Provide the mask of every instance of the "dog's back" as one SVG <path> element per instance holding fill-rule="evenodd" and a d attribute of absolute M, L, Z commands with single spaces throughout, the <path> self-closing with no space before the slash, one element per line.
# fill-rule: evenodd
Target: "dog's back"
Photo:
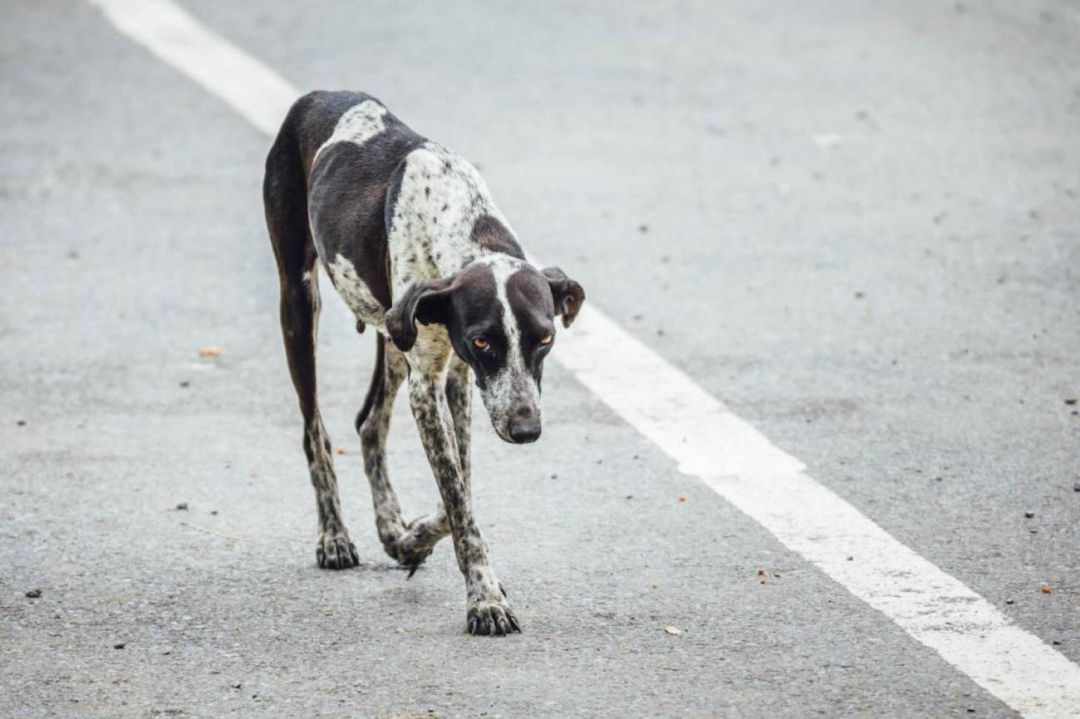
<path fill-rule="evenodd" d="M 407 154 L 427 142 L 387 110 L 378 100 L 362 92 L 318 91 L 304 95 L 293 105 L 268 156 L 265 191 L 268 207 L 300 208 L 309 226 L 305 232 L 319 258 L 329 267 L 340 256 L 357 275 L 368 296 L 344 297 L 357 315 L 378 314 L 391 304 L 387 248 L 388 210 L 393 204 L 389 195 L 399 180 Z"/>

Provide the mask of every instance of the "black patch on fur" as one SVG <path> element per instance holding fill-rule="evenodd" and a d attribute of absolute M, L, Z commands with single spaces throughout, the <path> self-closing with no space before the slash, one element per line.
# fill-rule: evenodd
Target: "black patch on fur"
<path fill-rule="evenodd" d="M 585 299 L 585 292 L 580 284 L 570 278 L 558 267 L 550 267 L 542 270 L 541 274 L 547 279 L 553 298 L 557 314 L 562 316 L 563 327 L 569 327 L 576 317 Z"/>
<path fill-rule="evenodd" d="M 479 217 L 474 224 L 471 233 L 471 241 L 488 250 L 508 255 L 524 260 L 525 256 L 523 251 L 511 232 L 497 219 L 490 215 L 484 214 Z"/>

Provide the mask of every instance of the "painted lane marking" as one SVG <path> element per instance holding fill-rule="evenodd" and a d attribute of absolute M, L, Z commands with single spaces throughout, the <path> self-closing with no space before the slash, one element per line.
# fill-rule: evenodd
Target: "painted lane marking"
<path fill-rule="evenodd" d="M 579 316 L 573 331 L 566 333 L 553 357 L 621 417 L 675 460 L 682 472 L 700 478 L 717 493 L 856 596 L 902 627 L 911 637 L 938 652 L 950 664 L 1017 711 L 1029 717 L 1080 717 L 1080 668 L 1032 634 L 1014 625 L 989 602 L 894 538 L 836 494 L 809 477 L 802 463 L 771 444 L 770 440 L 598 310 L 591 306 Z M 87 0 L 102 10 L 116 28 L 218 96 L 263 133 L 273 136 L 299 91 L 266 66 L 211 32 L 171 0 Z"/>

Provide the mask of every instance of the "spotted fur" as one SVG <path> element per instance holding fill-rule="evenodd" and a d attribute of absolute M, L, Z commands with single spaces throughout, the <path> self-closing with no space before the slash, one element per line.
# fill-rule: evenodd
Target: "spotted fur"
<path fill-rule="evenodd" d="M 318 409 L 315 370 L 318 313 L 317 259 L 325 266 L 333 285 L 357 319 L 359 329 L 371 324 L 378 331 L 376 368 L 368 395 L 357 421 L 380 541 L 389 555 L 414 573 L 443 536 L 452 535 L 455 555 L 466 584 L 468 632 L 475 634 L 507 634 L 520 628 L 494 570 L 471 508 L 470 437 L 472 383 L 478 384 L 485 409 L 500 437 L 512 442 L 534 441 L 540 434 L 540 387 L 543 359 L 551 348 L 556 314 L 569 326 L 585 296 L 579 285 L 554 268 L 539 271 L 527 263 L 520 245 L 474 166 L 451 151 L 414 133 L 375 99 L 362 93 L 318 92 L 303 96 L 291 109 L 268 156 L 264 184 L 266 217 L 281 281 L 281 321 L 289 366 L 304 421 L 304 447 L 317 502 L 320 535 L 316 553 L 320 566 L 343 569 L 359 563 L 342 518 L 331 448 Z M 385 450 L 395 394 L 407 378 L 410 407 L 443 502 L 430 514 L 406 523 L 388 475 Z"/>

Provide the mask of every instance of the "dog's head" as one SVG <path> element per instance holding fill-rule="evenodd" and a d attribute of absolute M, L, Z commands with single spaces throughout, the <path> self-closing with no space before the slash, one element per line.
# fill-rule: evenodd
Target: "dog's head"
<path fill-rule="evenodd" d="M 386 320 L 388 334 L 399 349 L 408 352 L 417 340 L 416 323 L 445 325 L 454 350 L 473 370 L 486 408 L 498 435 L 510 443 L 534 442 L 541 433 L 540 387 L 544 361 L 555 341 L 555 316 L 561 316 L 563 327 L 570 327 L 586 297 L 581 286 L 557 268 L 538 270 L 525 262 L 503 254 L 475 261 L 450 278 L 412 285 L 387 313 Z"/>

